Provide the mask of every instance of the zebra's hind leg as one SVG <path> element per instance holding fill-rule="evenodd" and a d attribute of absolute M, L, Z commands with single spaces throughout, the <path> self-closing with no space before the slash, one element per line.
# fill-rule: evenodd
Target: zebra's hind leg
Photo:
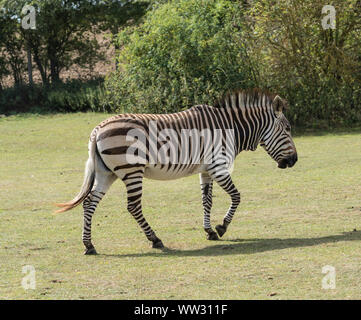
<path fill-rule="evenodd" d="M 231 198 L 231 204 L 224 218 L 222 226 L 217 224 L 216 229 L 219 236 L 222 237 L 226 231 L 228 226 L 231 222 L 235 212 L 240 202 L 240 194 L 237 189 L 233 183 L 230 175 L 227 169 L 219 168 L 215 167 L 209 171 L 210 176 L 219 184 L 221 188 L 229 194 Z"/>
<path fill-rule="evenodd" d="M 96 250 L 91 241 L 91 227 L 92 217 L 98 204 L 105 194 L 111 185 L 117 178 L 113 173 L 104 171 L 97 171 L 96 174 L 94 184 L 92 190 L 83 202 L 84 216 L 84 220 L 82 237 L 83 243 L 85 247 L 85 255 L 97 254 Z"/>
<path fill-rule="evenodd" d="M 148 240 L 152 242 L 152 248 L 164 248 L 162 241 L 157 237 L 155 233 L 147 222 L 142 212 L 141 198 L 142 196 L 142 183 L 144 172 L 144 167 L 143 169 L 132 172 L 125 175 L 123 179 L 122 179 L 126 186 L 127 192 L 127 208 L 139 225 L 145 234 Z"/>
<path fill-rule="evenodd" d="M 205 232 L 206 230 L 208 240 L 219 240 L 217 233 L 212 229 L 210 221 L 210 214 L 212 206 L 212 193 L 213 181 L 210 176 L 206 173 L 201 173 L 200 176 L 200 183 L 202 194 L 202 201 L 204 213 L 204 222 L 203 224 Z"/>

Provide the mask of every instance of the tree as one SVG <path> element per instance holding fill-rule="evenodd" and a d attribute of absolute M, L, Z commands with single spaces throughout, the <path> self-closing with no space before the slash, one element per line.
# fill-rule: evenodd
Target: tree
<path fill-rule="evenodd" d="M 36 29 L 20 29 L 29 56 L 31 52 L 42 77 L 43 84 L 47 85 L 50 81 L 54 83 L 60 81 L 60 74 L 62 70 L 67 69 L 75 65 L 85 68 L 89 68 L 97 61 L 104 58 L 100 51 L 95 35 L 101 31 L 107 30 L 114 34 L 118 33 L 120 27 L 131 20 L 136 21 L 143 15 L 148 4 L 146 1 L 93 0 L 1 0 L 0 4 L 10 15 L 14 23 L 22 18 L 21 10 L 26 4 L 36 7 Z"/>
<path fill-rule="evenodd" d="M 1 68 L 0 69 L 2 76 L 9 74 L 9 70 L 14 78 L 14 82 L 16 86 L 17 86 L 23 83 L 23 72 L 25 67 L 23 60 L 22 51 L 24 47 L 24 42 L 20 35 L 19 30 L 19 26 L 16 20 L 13 19 L 11 13 L 5 10 L 0 10 L 0 54 L 1 52 L 0 64 Z"/>
<path fill-rule="evenodd" d="M 127 26 L 133 25 L 137 23 L 139 19 L 143 17 L 149 5 L 149 1 L 140 1 L 128 0 L 124 1 L 114 0 L 102 0 L 98 5 L 96 10 L 97 14 L 96 20 L 99 24 L 101 30 L 109 32 L 113 44 L 117 52 L 120 48 L 119 43 L 116 38 L 121 29 Z M 116 63 L 116 67 L 118 67 L 118 63 Z"/>
<path fill-rule="evenodd" d="M 93 5 L 92 1 L 82 0 L 77 1 L 59 0 L 36 0 L 32 1 L 20 0 L 16 1 L 10 0 L 3 0 L 2 4 L 6 11 L 12 14 L 12 18 L 13 22 L 18 22 L 22 16 L 21 11 L 25 4 L 34 6 L 36 9 L 36 30 L 21 28 L 21 35 L 26 44 L 26 48 L 31 50 L 36 64 L 41 74 L 43 82 L 46 85 L 49 81 L 56 82 L 60 81 L 60 73 L 63 69 L 67 69 L 76 64 L 84 67 L 92 65 L 95 61 L 101 58 L 98 52 L 99 48 L 94 36 L 92 21 L 89 17 L 93 9 Z"/>

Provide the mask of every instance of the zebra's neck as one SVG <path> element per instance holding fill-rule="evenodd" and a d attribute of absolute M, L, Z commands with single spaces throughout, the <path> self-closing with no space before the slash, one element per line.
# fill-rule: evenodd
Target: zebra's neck
<path fill-rule="evenodd" d="M 227 120 L 232 122 L 234 131 L 235 141 L 235 150 L 236 154 L 240 153 L 241 151 L 256 150 L 257 146 L 269 127 L 273 120 L 271 102 L 272 104 L 272 98 L 268 94 L 253 90 L 254 91 L 247 92 L 241 91 L 228 94 L 221 100 L 217 102 L 216 106 L 227 119 Z"/>

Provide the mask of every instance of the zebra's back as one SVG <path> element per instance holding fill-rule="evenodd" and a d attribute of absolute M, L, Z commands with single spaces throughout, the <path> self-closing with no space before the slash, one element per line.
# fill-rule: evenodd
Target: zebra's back
<path fill-rule="evenodd" d="M 151 179 L 168 180 L 184 177 L 204 171 L 205 166 L 202 162 L 203 158 L 201 141 L 198 146 L 198 136 L 202 134 L 202 130 L 212 130 L 220 127 L 218 120 L 221 116 L 218 109 L 208 106 L 196 106 L 187 110 L 171 114 L 121 114 L 105 120 L 94 129 L 91 137 L 96 139 L 98 151 L 103 161 L 107 167 L 121 178 L 136 167 L 144 167 L 144 176 Z"/>

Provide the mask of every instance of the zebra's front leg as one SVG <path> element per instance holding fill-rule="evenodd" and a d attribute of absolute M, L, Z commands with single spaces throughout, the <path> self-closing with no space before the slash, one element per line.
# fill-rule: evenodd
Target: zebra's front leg
<path fill-rule="evenodd" d="M 202 194 L 202 201 L 204 213 L 204 223 L 203 221 L 204 230 L 206 231 L 208 240 L 219 240 L 219 239 L 216 232 L 212 229 L 210 221 L 210 216 L 212 205 L 212 193 L 213 181 L 210 176 L 206 173 L 201 173 L 200 176 L 200 183 Z"/>
<path fill-rule="evenodd" d="M 231 204 L 224 218 L 222 225 L 216 225 L 216 231 L 221 238 L 227 230 L 228 226 L 231 222 L 235 212 L 240 202 L 240 194 L 237 189 L 233 183 L 230 175 L 227 168 L 223 168 L 215 167 L 210 169 L 209 173 L 212 178 L 219 184 L 221 188 L 229 194 L 231 198 Z"/>
<path fill-rule="evenodd" d="M 128 203 L 127 208 L 139 225 L 145 234 L 148 240 L 152 242 L 152 248 L 164 248 L 162 241 L 157 237 L 155 233 L 147 222 L 142 212 L 141 198 L 142 196 L 142 181 L 143 175 L 140 175 L 138 171 L 137 173 L 131 174 L 127 174 L 123 180 L 126 186 L 127 192 L 127 199 Z"/>

